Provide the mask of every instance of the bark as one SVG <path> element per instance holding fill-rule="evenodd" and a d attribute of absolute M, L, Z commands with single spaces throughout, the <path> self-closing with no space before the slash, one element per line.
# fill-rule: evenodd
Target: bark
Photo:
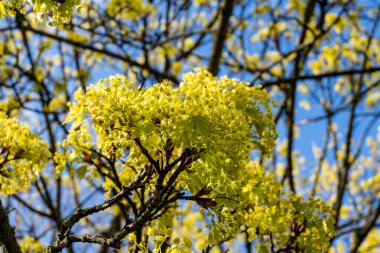
<path fill-rule="evenodd" d="M 21 250 L 19 245 L 15 236 L 14 228 L 10 226 L 7 211 L 3 208 L 1 200 L 0 201 L 0 242 L 4 245 L 7 252 L 12 253 L 21 253 Z"/>
<path fill-rule="evenodd" d="M 220 26 L 218 32 L 217 32 L 209 65 L 209 72 L 216 76 L 218 74 L 219 70 L 220 62 L 224 45 L 227 35 L 229 25 L 229 21 L 232 15 L 233 11 L 234 4 L 234 0 L 226 0 L 223 6 L 222 13 L 222 18 Z"/>

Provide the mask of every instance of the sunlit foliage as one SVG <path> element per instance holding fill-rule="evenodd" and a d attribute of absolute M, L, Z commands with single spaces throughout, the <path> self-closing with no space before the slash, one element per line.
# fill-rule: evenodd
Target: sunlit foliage
<path fill-rule="evenodd" d="M 379 155 L 380 49 L 380 1 L 344 0 L 297 1 L 293 0 L 212 1 L 198 0 L 124 0 L 0 0 L 0 110 L 4 143 L 1 147 L 0 191 L 9 201 L 2 201 L 10 218 L 10 224 L 16 226 L 16 236 L 23 251 L 107 252 L 119 247 L 121 252 L 226 252 L 375 252 L 379 251 L 380 181 Z"/>
<path fill-rule="evenodd" d="M 0 193 L 5 194 L 14 194 L 20 191 L 24 191 L 28 189 L 30 184 L 39 176 L 40 172 L 44 167 L 50 156 L 47 144 L 41 140 L 41 137 L 30 132 L 29 128 L 24 124 L 22 124 L 13 118 L 8 118 L 5 113 L 0 113 L 0 189 Z"/>

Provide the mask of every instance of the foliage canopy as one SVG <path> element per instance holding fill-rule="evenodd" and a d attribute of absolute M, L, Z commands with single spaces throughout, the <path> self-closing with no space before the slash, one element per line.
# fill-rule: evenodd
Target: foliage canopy
<path fill-rule="evenodd" d="M 0 192 L 6 201 L 0 202 L 0 243 L 10 252 L 109 252 L 114 249 L 121 252 L 224 252 L 228 250 L 253 252 L 377 252 L 379 247 L 380 185 L 379 151 L 380 51 L 380 1 L 342 0 L 298 1 L 178 0 L 6 0 L 0 2 Z"/>

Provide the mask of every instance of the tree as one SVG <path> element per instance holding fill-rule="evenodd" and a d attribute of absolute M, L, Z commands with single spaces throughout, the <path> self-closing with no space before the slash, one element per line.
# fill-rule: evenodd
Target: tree
<path fill-rule="evenodd" d="M 1 131 L 1 193 L 9 196 L 0 210 L 0 240 L 10 252 L 19 252 L 19 244 L 24 252 L 108 252 L 113 249 L 149 252 L 225 251 L 294 252 L 324 252 L 328 249 L 343 252 L 375 251 L 380 247 L 378 226 L 380 212 L 379 189 L 379 108 L 379 30 L 380 6 L 379 2 L 335 1 L 221 1 L 117 1 L 38 0 L 30 2 L 13 0 L 0 2 L 0 35 Z"/>

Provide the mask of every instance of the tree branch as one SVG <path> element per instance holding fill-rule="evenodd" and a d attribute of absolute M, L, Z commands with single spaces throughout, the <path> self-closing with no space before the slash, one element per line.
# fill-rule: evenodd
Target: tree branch
<path fill-rule="evenodd" d="M 136 67 L 146 70 L 154 75 L 171 81 L 177 84 L 179 83 L 179 80 L 175 77 L 164 72 L 160 72 L 147 64 L 143 64 L 136 61 L 127 55 L 122 55 L 110 51 L 105 49 L 100 49 L 90 44 L 83 43 L 71 40 L 71 39 L 60 36 L 43 31 L 39 30 L 29 26 L 25 26 L 24 28 L 29 31 L 57 41 L 65 43 L 82 49 L 86 49 L 91 51 L 100 53 L 122 61 Z"/>
<path fill-rule="evenodd" d="M 218 31 L 216 37 L 213 48 L 212 54 L 210 60 L 208 69 L 213 75 L 217 75 L 219 71 L 220 62 L 224 45 L 225 40 L 226 40 L 229 23 L 230 18 L 232 15 L 234 4 L 234 0 L 226 0 L 222 8 L 222 18 L 220 26 Z"/>
<path fill-rule="evenodd" d="M 330 77 L 351 76 L 357 74 L 367 74 L 380 71 L 380 66 L 375 66 L 377 67 L 373 67 L 366 69 L 355 69 L 338 71 L 322 73 L 322 74 L 309 75 L 299 76 L 296 81 L 305 80 L 317 80 Z M 269 87 L 274 85 L 278 85 L 284 83 L 290 83 L 295 81 L 295 79 L 293 78 L 282 78 L 284 79 L 280 79 L 272 81 L 266 81 L 260 84 L 264 87 Z"/>
<path fill-rule="evenodd" d="M 14 228 L 13 228 L 9 225 L 8 214 L 2 205 L 2 201 L 0 199 L 0 241 L 5 247 L 8 253 L 21 253 L 21 250 L 19 245 L 16 239 L 15 234 Z"/>

